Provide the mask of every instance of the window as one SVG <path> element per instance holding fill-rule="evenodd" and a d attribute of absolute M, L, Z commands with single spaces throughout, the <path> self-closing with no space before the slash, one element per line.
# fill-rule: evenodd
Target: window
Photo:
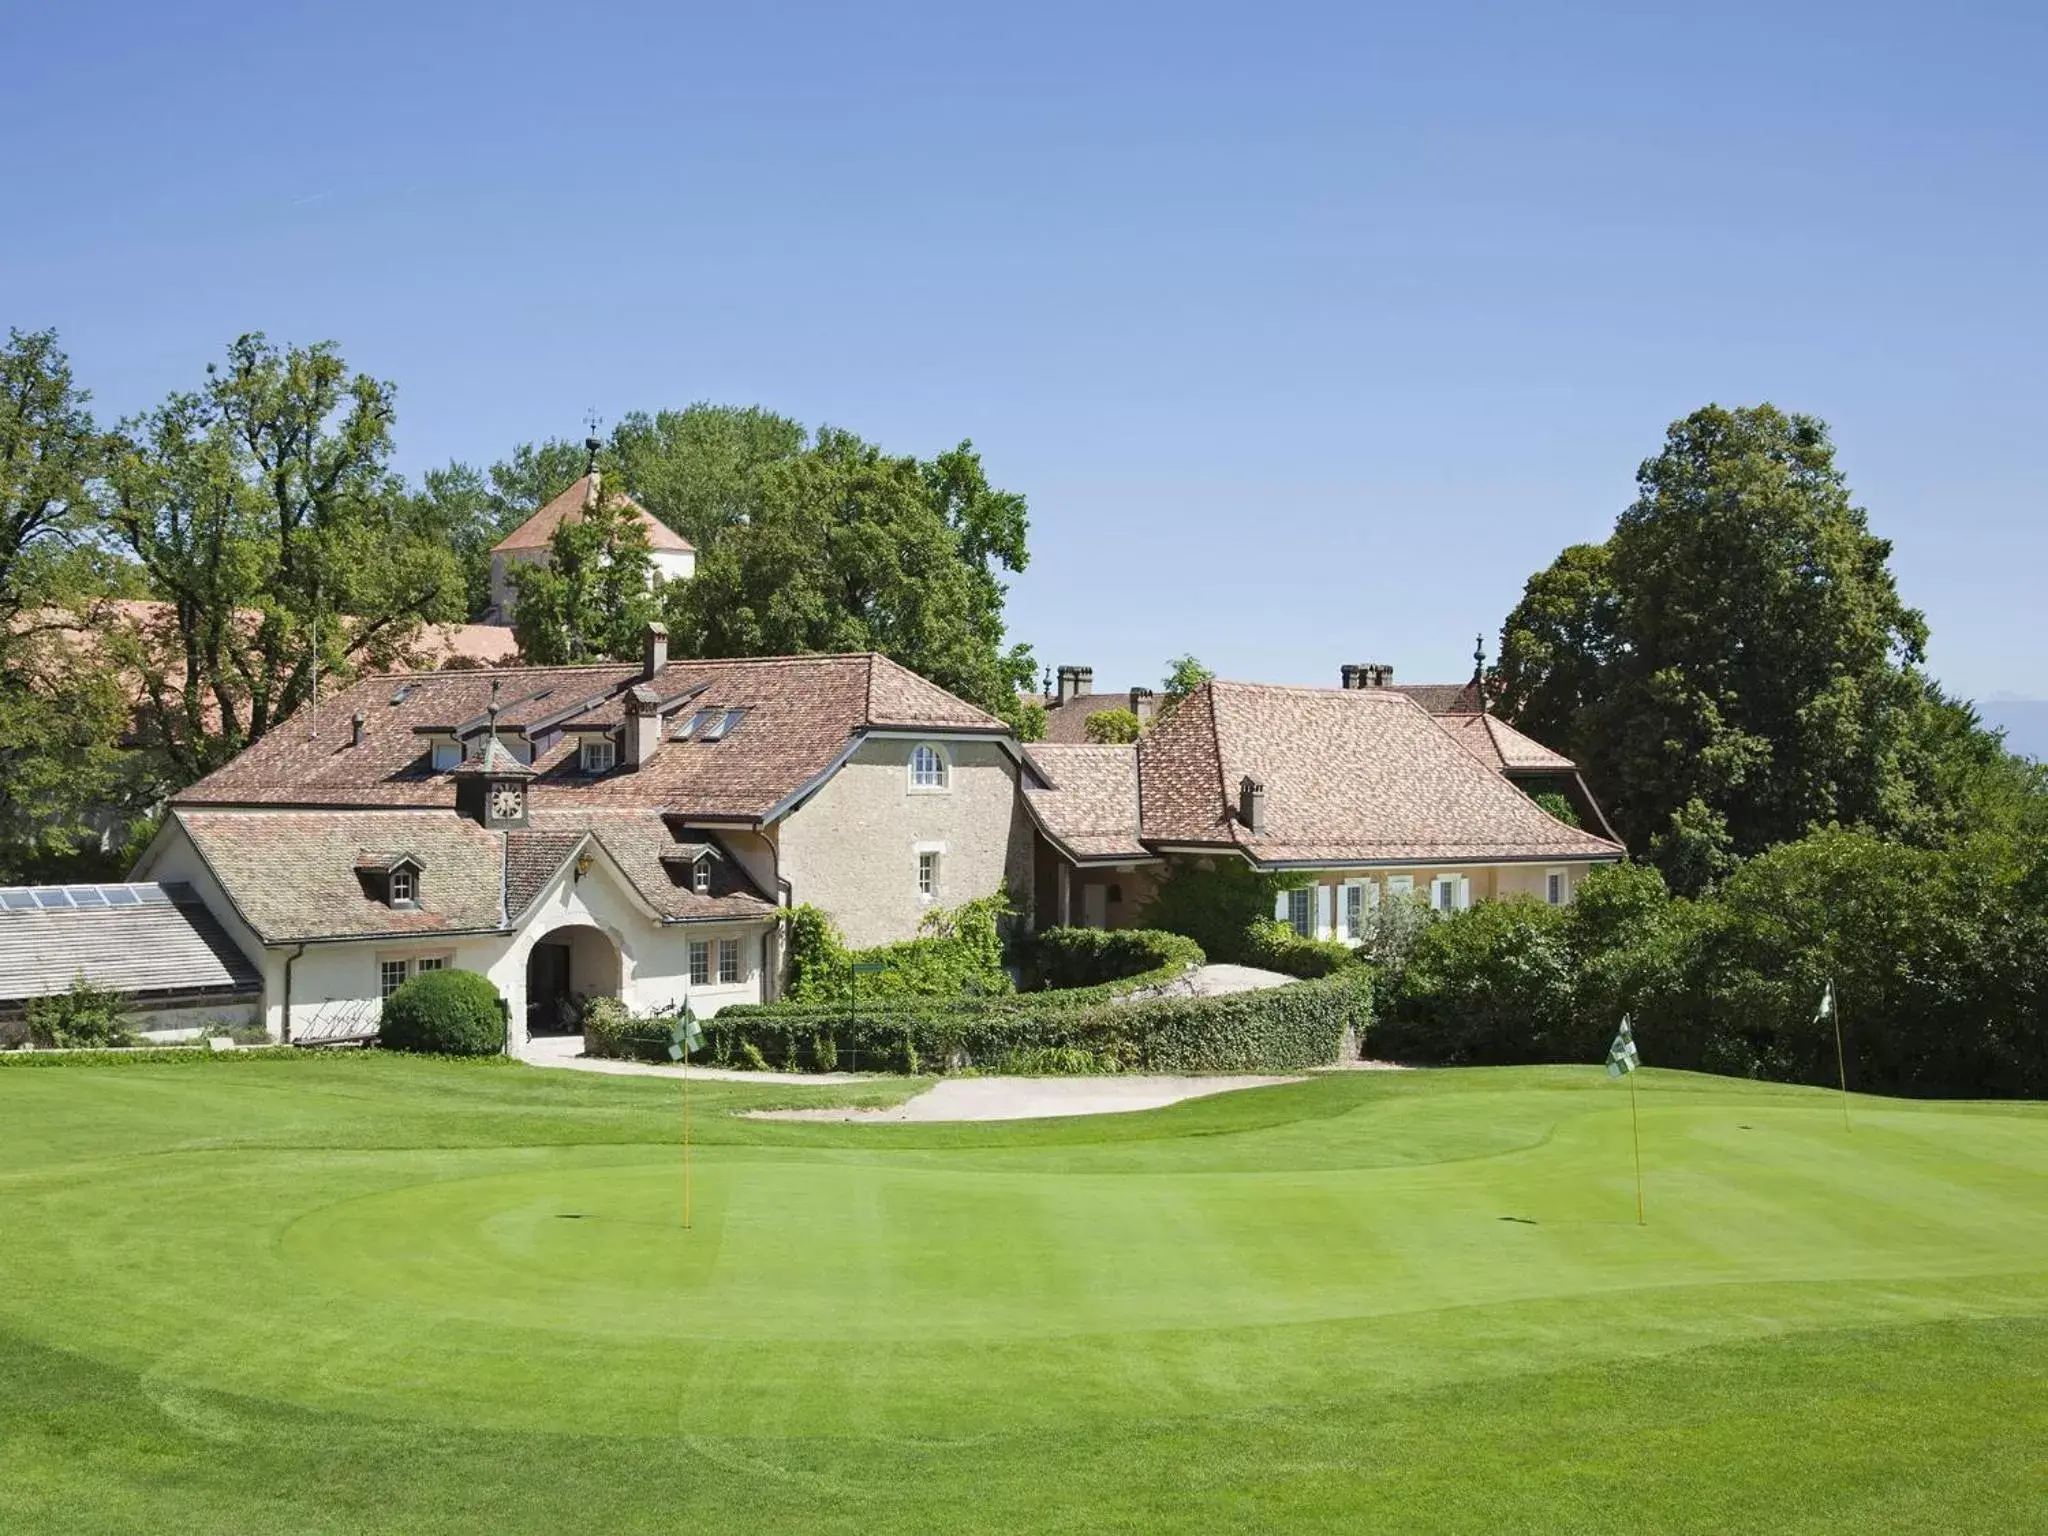
<path fill-rule="evenodd" d="M 448 956 L 426 956 L 418 958 L 414 963 L 415 974 L 441 970 L 447 968 Z"/>
<path fill-rule="evenodd" d="M 713 712 L 700 709 L 692 713 L 674 734 L 673 740 L 687 740 L 704 724 Z"/>
<path fill-rule="evenodd" d="M 744 713 L 738 709 L 714 710 L 703 711 L 704 726 L 696 739 L 705 743 L 714 743 L 722 739 L 738 726 Z"/>
<path fill-rule="evenodd" d="M 708 984 L 710 976 L 709 961 L 709 942 L 704 940 L 692 940 L 689 944 L 689 978 L 692 985 L 700 986 Z"/>
<path fill-rule="evenodd" d="M 1349 881 L 1341 887 L 1339 938 L 1355 942 L 1366 937 L 1367 914 L 1378 907 L 1378 886 L 1367 881 Z"/>
<path fill-rule="evenodd" d="M 387 999 L 408 979 L 409 962 L 404 959 L 379 961 L 380 985 L 380 998 Z"/>
<path fill-rule="evenodd" d="M 432 766 L 435 772 L 449 771 L 459 767 L 463 759 L 462 747 L 458 742 L 446 741 L 436 741 L 432 748 Z"/>
<path fill-rule="evenodd" d="M 1286 920 L 1296 933 L 1305 938 L 1313 938 L 1315 928 L 1315 887 L 1301 887 L 1287 891 L 1288 914 Z"/>
<path fill-rule="evenodd" d="M 414 903 L 417 898 L 417 884 L 415 871 L 408 867 L 401 867 L 392 870 L 389 875 L 389 899 L 393 905 Z"/>
<path fill-rule="evenodd" d="M 1566 873 L 1562 870 L 1549 870 L 1545 876 L 1545 898 L 1548 905 L 1559 906 L 1567 903 L 1569 891 Z"/>
<path fill-rule="evenodd" d="M 581 770 L 587 774 L 596 774 L 611 771 L 615 764 L 615 745 L 609 738 L 586 738 L 581 745 Z"/>
<path fill-rule="evenodd" d="M 1431 906 L 1440 913 L 1450 913 L 1462 910 L 1469 905 L 1469 883 L 1464 877 L 1457 875 L 1440 875 L 1433 880 L 1431 890 Z"/>
<path fill-rule="evenodd" d="M 939 791 L 947 788 L 948 767 L 944 754 L 937 746 L 929 743 L 921 743 L 913 749 L 910 761 L 911 787 L 916 790 Z"/>
<path fill-rule="evenodd" d="M 695 893 L 707 895 L 711 892 L 711 858 L 707 855 L 700 855 L 694 861 L 692 867 L 692 888 Z"/>
<path fill-rule="evenodd" d="M 721 985 L 735 984 L 741 980 L 739 945 L 737 940 L 727 938 L 718 940 L 718 979 Z"/>
<path fill-rule="evenodd" d="M 939 891 L 939 868 L 940 854 L 933 850 L 923 850 L 917 854 L 917 890 L 921 899 L 930 900 L 935 898 Z"/>

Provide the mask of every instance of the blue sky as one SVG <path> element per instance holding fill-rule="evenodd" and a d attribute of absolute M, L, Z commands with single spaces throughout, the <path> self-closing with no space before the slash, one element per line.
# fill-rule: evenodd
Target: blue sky
<path fill-rule="evenodd" d="M 339 341 L 350 362 L 399 384 L 401 467 L 491 459 L 518 442 L 693 399 L 758 404 L 925 454 L 971 436 L 998 483 L 1030 497 L 1034 561 L 1012 586 L 1012 625 L 1047 664 L 1092 663 L 1100 687 L 1156 680 L 1167 657 L 1191 649 L 1228 676 L 1333 683 L 1344 660 L 1388 661 L 1408 680 L 1462 677 L 1529 575 L 1569 542 L 1604 536 L 1668 421 L 1701 403 L 1771 401 L 1829 419 L 1852 483 L 1934 631 L 1933 668 L 1964 694 L 2048 695 L 2038 616 L 2048 545 L 2036 451 L 2048 419 L 2048 8 L 2029 6 L 1174 5 L 538 6 L 9 7 L 9 83 L 0 118 L 15 154 L 0 272 L 6 324 L 55 327 L 109 418 L 190 383 L 236 332 Z"/>

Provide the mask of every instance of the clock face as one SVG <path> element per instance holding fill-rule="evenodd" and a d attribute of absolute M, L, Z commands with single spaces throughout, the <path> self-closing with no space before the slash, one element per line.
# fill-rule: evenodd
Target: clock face
<path fill-rule="evenodd" d="M 500 820 L 519 820 L 523 812 L 523 797 L 520 787 L 514 784 L 499 784 L 492 787 L 492 813 L 494 818 Z"/>

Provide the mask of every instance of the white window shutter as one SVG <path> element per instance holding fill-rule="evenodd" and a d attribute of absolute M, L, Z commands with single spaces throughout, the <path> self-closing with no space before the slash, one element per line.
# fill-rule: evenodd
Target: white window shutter
<path fill-rule="evenodd" d="M 1332 934 L 1332 888 L 1325 884 L 1319 884 L 1316 888 L 1316 937 L 1320 940 L 1328 940 Z"/>
<path fill-rule="evenodd" d="M 1456 878 L 1455 903 L 1457 910 L 1467 910 L 1471 904 L 1471 884 L 1468 878 L 1461 875 Z"/>
<path fill-rule="evenodd" d="M 1335 932 L 1338 940 L 1348 942 L 1352 937 L 1350 913 L 1351 891 L 1357 883 L 1348 881 L 1338 885 L 1335 913 Z"/>
<path fill-rule="evenodd" d="M 1365 881 L 1363 885 L 1364 891 L 1363 906 L 1366 911 L 1374 911 L 1379 907 L 1381 899 L 1381 890 L 1377 881 Z"/>
<path fill-rule="evenodd" d="M 1283 890 L 1276 894 L 1276 905 L 1274 915 L 1275 920 L 1284 923 L 1290 920 L 1288 891 Z"/>

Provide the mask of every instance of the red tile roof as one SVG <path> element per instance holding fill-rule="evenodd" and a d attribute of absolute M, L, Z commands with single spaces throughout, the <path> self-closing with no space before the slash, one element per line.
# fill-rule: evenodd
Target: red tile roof
<path fill-rule="evenodd" d="M 1046 782 L 1044 788 L 1026 782 L 1026 803 L 1041 829 L 1072 858 L 1083 861 L 1148 859 L 1154 857 L 1139 840 L 1139 792 L 1137 747 L 1130 745 L 1084 745 L 1033 743 L 1024 750 L 1032 766 Z"/>
<path fill-rule="evenodd" d="M 525 727 L 536 731 L 532 804 L 537 808 L 663 809 L 701 817 L 761 817 L 829 768 L 861 732 L 890 728 L 1002 734 L 1003 723 L 877 654 L 672 661 L 652 683 L 676 713 L 662 725 L 664 740 L 648 764 L 589 777 L 579 771 L 577 731 L 612 730 L 624 721 L 624 695 L 641 677 L 633 664 L 387 675 L 365 680 L 323 700 L 174 798 L 181 805 L 214 804 L 453 807 L 453 774 L 433 771 L 428 743 L 434 732 L 481 731 L 494 698 L 500 706 L 499 735 L 510 743 Z M 739 724 L 716 742 L 673 740 L 674 728 L 698 707 L 743 710 Z M 365 715 L 362 746 L 351 746 L 353 714 Z M 568 734 L 538 731 L 549 721 L 573 727 Z"/>
<path fill-rule="evenodd" d="M 562 522 L 579 520 L 590 496 L 590 476 L 584 475 L 541 508 L 493 547 L 492 554 L 547 548 L 556 529 Z M 690 552 L 694 547 L 629 497 L 614 492 L 607 498 L 611 506 L 628 509 L 646 532 L 650 548 L 657 551 Z"/>
<path fill-rule="evenodd" d="M 1609 859 L 1621 856 L 1620 846 L 1558 822 L 1460 745 L 1414 701 L 1390 689 L 1336 690 L 1216 682 L 1205 685 L 1144 737 L 1139 746 L 1143 835 L 1148 842 L 1226 844 L 1241 848 L 1261 863 L 1494 862 L 1524 859 Z M 1247 776 L 1265 786 L 1265 830 L 1256 837 L 1235 818 L 1238 784 Z"/>
<path fill-rule="evenodd" d="M 1533 740 L 1490 714 L 1437 714 L 1436 723 L 1478 760 L 1498 772 L 1575 773 L 1577 765 L 1570 759 Z"/>
<path fill-rule="evenodd" d="M 1089 717 L 1100 712 L 1120 710 L 1136 713 L 1135 703 L 1129 690 L 1081 694 L 1062 705 L 1056 697 L 1032 696 L 1044 705 L 1046 722 L 1043 740 L 1057 744 L 1087 744 L 1086 724 Z M 1155 694 L 1154 706 L 1159 702 Z"/>

